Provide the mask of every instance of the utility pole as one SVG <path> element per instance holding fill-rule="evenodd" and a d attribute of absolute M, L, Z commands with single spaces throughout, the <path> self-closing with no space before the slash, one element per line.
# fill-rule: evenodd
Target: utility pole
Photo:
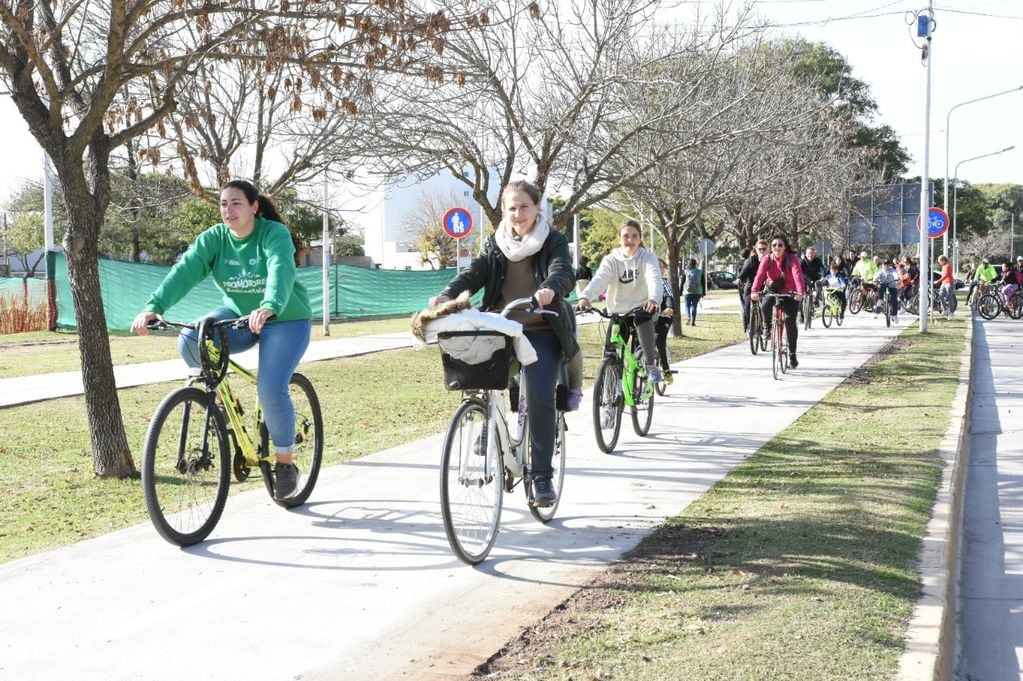
<path fill-rule="evenodd" d="M 930 140 L 931 80 L 933 16 L 933 0 L 929 0 L 928 9 L 917 14 L 917 37 L 926 38 L 920 57 L 926 62 L 926 83 L 923 160 L 921 169 L 919 259 L 920 263 L 919 290 L 919 329 L 921 334 L 927 332 L 929 301 L 931 289 L 930 264 L 929 208 L 930 200 L 928 188 Z"/>

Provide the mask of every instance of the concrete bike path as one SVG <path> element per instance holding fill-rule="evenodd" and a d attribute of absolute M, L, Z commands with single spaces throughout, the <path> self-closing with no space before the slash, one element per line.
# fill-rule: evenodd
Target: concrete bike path
<path fill-rule="evenodd" d="M 4 379 L 0 380 L 0 408 L 54 398 L 80 395 L 84 392 L 81 371 L 73 371 Z M 301 362 L 315 361 L 338 357 L 362 355 L 383 350 L 410 347 L 413 342 L 411 334 L 405 331 L 316 341 L 311 343 Z M 187 375 L 182 361 L 178 358 L 169 360 L 121 365 L 114 366 L 115 381 L 118 388 L 123 388 L 158 382 L 181 380 Z M 237 359 L 243 366 L 254 368 L 258 366 L 258 347 L 237 355 Z"/>
<path fill-rule="evenodd" d="M 1023 502 L 1023 365 L 1019 361 L 1023 340 L 1018 323 L 1001 318 L 974 324 L 976 345 L 967 474 L 963 510 L 958 613 L 959 653 L 955 668 L 957 679 L 1023 679 Z"/>
<path fill-rule="evenodd" d="M 531 520 L 520 492 L 507 496 L 501 534 L 489 559 L 475 570 L 452 558 L 440 521 L 437 473 L 441 437 L 437 435 L 326 470 L 308 506 L 289 513 L 277 508 L 260 490 L 230 497 L 223 519 L 208 541 L 183 551 L 164 542 L 147 523 L 61 549 L 0 565 L 0 678 L 47 680 L 312 679 L 432 679 L 464 676 L 524 627 L 533 623 L 665 519 L 677 513 L 826 394 L 898 332 L 860 314 L 840 329 L 800 332 L 801 367 L 783 378 L 784 398 L 771 375 L 769 356 L 752 357 L 745 345 L 737 345 L 678 364 L 681 374 L 667 397 L 657 400 L 651 437 L 637 438 L 626 420 L 617 453 L 605 456 L 595 447 L 588 408 L 569 416 L 569 463 L 564 498 L 556 519 L 546 527 Z"/>

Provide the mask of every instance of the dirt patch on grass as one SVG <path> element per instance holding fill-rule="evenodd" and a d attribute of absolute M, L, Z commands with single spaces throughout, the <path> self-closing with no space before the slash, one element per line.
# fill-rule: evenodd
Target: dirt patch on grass
<path fill-rule="evenodd" d="M 890 356 L 912 345 L 913 340 L 897 336 L 884 345 L 876 354 L 855 370 L 845 379 L 841 385 L 868 385 L 872 382 L 871 377 L 873 367 L 886 359 Z"/>
<path fill-rule="evenodd" d="M 702 564 L 707 571 L 712 570 L 712 546 L 725 532 L 715 527 L 691 527 L 679 525 L 666 525 L 660 527 L 636 547 L 556 607 L 538 623 L 527 629 L 473 671 L 469 678 L 474 679 L 506 678 L 521 673 L 521 660 L 536 660 L 562 641 L 596 627 L 588 614 L 618 608 L 626 604 L 632 592 L 643 588 L 644 574 L 663 571 L 664 567 L 681 563 Z"/>

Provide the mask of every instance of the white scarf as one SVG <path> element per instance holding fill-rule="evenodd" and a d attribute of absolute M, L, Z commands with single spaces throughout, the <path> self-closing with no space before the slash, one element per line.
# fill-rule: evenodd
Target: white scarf
<path fill-rule="evenodd" d="M 532 231 L 520 238 L 513 235 L 511 227 L 506 218 L 502 218 L 495 234 L 495 240 L 497 245 L 506 257 L 513 262 L 518 262 L 536 253 L 541 249 L 549 234 L 549 227 L 542 213 L 539 213 Z"/>

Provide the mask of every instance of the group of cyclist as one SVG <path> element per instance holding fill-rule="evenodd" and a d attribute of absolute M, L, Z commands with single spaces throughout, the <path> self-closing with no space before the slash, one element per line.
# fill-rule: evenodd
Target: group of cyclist
<path fill-rule="evenodd" d="M 507 301 L 530 296 L 543 308 L 557 312 L 556 317 L 525 310 L 513 313 L 536 352 L 537 361 L 525 367 L 525 396 L 529 409 L 529 435 L 532 449 L 534 496 L 536 505 L 551 505 L 557 500 L 551 477 L 556 434 L 556 389 L 563 364 L 568 366 L 569 409 L 577 408 L 582 395 L 582 356 L 576 337 L 575 311 L 587 311 L 595 298 L 604 293 L 608 313 L 631 313 L 651 382 L 671 381 L 665 343 L 675 304 L 665 262 L 643 247 L 640 224 L 629 219 L 619 228 L 619 246 L 603 258 L 596 271 L 574 269 L 566 237 L 548 224 L 541 210 L 541 192 L 528 181 L 508 183 L 501 193 L 502 220 L 480 254 L 430 302 L 437 305 L 464 292 L 484 291 L 481 310 L 501 310 Z M 223 305 L 207 315 L 219 319 L 247 317 L 247 329 L 231 329 L 229 341 L 235 352 L 259 344 L 258 392 L 276 456 L 275 495 L 284 499 L 295 491 L 299 473 L 290 459 L 295 440 L 293 407 L 288 390 L 289 379 L 309 343 L 312 317 L 308 293 L 295 275 L 301 242 L 293 237 L 270 200 L 247 181 L 229 181 L 219 195 L 222 222 L 204 231 L 175 265 L 135 319 L 131 329 L 140 334 L 209 274 L 223 295 Z M 798 316 L 804 295 L 813 295 L 817 301 L 827 287 L 839 298 L 843 316 L 847 305 L 845 285 L 876 286 L 890 295 L 897 315 L 898 301 L 919 278 L 919 269 L 909 256 L 899 263 L 861 253 L 854 264 L 838 255 L 826 266 L 811 246 L 800 258 L 783 234 L 756 241 L 738 274 L 744 325 L 748 325 L 750 305 L 760 303 L 769 329 L 775 304 L 785 309 L 790 366 L 797 367 Z M 699 280 L 699 285 L 684 289 L 688 324 L 695 324 L 696 305 L 703 292 L 702 273 L 690 259 L 684 281 Z M 189 366 L 198 367 L 194 332 L 185 332 L 179 340 L 179 351 Z M 1023 284 L 1019 268 L 1005 265 L 999 279 L 1006 290 Z M 970 288 L 999 278 L 986 259 L 977 270 Z M 940 283 L 955 292 L 950 264 L 943 258 Z M 567 301 L 581 274 L 578 304 L 573 308 Z"/>
<path fill-rule="evenodd" d="M 1004 263 L 997 269 L 988 258 L 983 258 L 978 262 L 970 265 L 965 279 L 969 284 L 967 299 L 971 304 L 975 303 L 986 286 L 992 286 L 996 287 L 1005 305 L 1009 305 L 1013 295 L 1020 291 L 1023 280 L 1023 256 L 1018 256 L 1015 263 L 1009 262 Z"/>

